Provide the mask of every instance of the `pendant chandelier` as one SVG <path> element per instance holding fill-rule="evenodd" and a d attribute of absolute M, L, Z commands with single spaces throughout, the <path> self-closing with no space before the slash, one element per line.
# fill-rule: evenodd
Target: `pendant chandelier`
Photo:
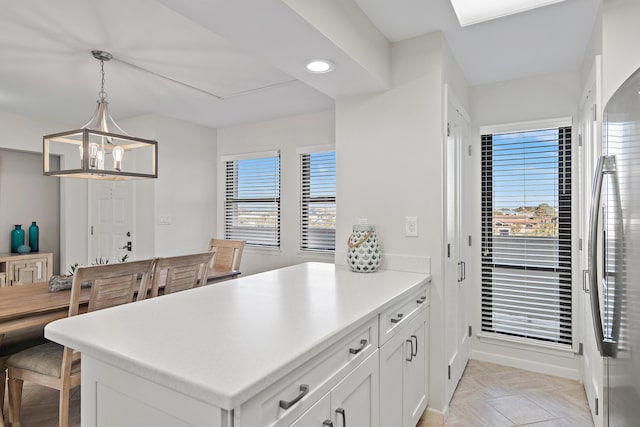
<path fill-rule="evenodd" d="M 114 57 L 108 52 L 93 49 L 92 56 L 100 61 L 102 79 L 95 112 L 90 121 L 79 129 L 43 136 L 43 167 L 44 175 L 66 177 L 113 180 L 119 180 L 141 178 L 157 178 L 157 142 L 155 141 L 130 136 L 117 125 L 111 116 L 108 109 L 107 94 L 104 89 L 105 80 L 104 63 Z"/>

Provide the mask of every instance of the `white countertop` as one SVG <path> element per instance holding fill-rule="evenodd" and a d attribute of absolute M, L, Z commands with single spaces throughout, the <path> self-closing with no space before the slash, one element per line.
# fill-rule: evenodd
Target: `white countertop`
<path fill-rule="evenodd" d="M 320 263 L 306 263 L 173 294 L 56 321 L 46 326 L 44 334 L 47 338 L 78 350 L 85 354 L 223 409 L 233 409 L 344 336 L 390 304 L 392 300 L 411 291 L 430 280 L 430 275 L 395 271 L 380 271 L 373 273 L 354 273 L 343 267 Z"/>

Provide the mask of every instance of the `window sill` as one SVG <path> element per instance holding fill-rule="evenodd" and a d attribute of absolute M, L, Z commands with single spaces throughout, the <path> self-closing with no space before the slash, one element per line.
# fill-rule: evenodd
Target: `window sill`
<path fill-rule="evenodd" d="M 317 251 L 308 251 L 298 250 L 297 255 L 303 258 L 321 259 L 325 259 L 332 262 L 335 258 L 335 252 Z"/>
<path fill-rule="evenodd" d="M 281 248 L 271 247 L 265 247 L 245 245 L 244 250 L 246 252 L 251 253 L 262 254 L 277 255 L 281 255 L 283 251 L 282 250 Z"/>
<path fill-rule="evenodd" d="M 497 334 L 483 332 L 477 335 L 477 337 L 480 342 L 528 351 L 536 352 L 544 354 L 557 356 L 561 357 L 572 358 L 577 354 L 572 347 L 568 345 L 538 342 L 529 339 L 513 337 L 508 337 Z"/>

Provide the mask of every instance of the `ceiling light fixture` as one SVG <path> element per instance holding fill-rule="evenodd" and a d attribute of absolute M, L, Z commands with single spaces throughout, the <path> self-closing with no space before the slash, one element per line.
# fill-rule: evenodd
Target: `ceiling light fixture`
<path fill-rule="evenodd" d="M 462 27 L 518 13 L 564 1 L 565 0 L 485 0 L 481 1 L 475 0 L 450 0 L 457 16 L 459 22 Z"/>
<path fill-rule="evenodd" d="M 105 79 L 104 62 L 114 58 L 108 51 L 92 50 L 92 56 L 100 61 L 102 80 L 95 112 L 89 122 L 79 129 L 43 136 L 43 169 L 44 175 L 54 176 L 114 180 L 120 180 L 136 178 L 157 178 L 157 141 L 129 136 L 115 123 L 108 110 L 107 94 L 104 89 Z M 59 162 L 53 159 L 59 156 Z"/>
<path fill-rule="evenodd" d="M 306 70 L 311 73 L 321 74 L 326 73 L 333 71 L 335 67 L 334 63 L 328 60 L 322 59 L 315 59 L 307 62 L 306 66 Z"/>

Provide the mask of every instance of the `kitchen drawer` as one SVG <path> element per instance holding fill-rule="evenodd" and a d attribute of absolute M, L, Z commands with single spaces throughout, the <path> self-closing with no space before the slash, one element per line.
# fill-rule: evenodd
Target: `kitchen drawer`
<path fill-rule="evenodd" d="M 415 315 L 421 307 L 426 307 L 429 303 L 428 292 L 428 288 L 426 285 L 419 288 L 417 291 L 413 292 L 408 296 L 403 298 L 380 314 L 379 336 L 379 345 L 383 345 L 387 341 L 404 325 L 408 323 Z"/>
<path fill-rule="evenodd" d="M 312 406 L 348 373 L 364 360 L 378 348 L 378 318 L 374 317 L 364 325 L 351 333 L 313 358 L 242 405 L 240 410 L 243 426 L 283 426 L 291 424 L 298 417 Z M 287 409 L 282 408 L 281 403 L 294 402 L 298 396 L 303 396 L 296 402 Z"/>

